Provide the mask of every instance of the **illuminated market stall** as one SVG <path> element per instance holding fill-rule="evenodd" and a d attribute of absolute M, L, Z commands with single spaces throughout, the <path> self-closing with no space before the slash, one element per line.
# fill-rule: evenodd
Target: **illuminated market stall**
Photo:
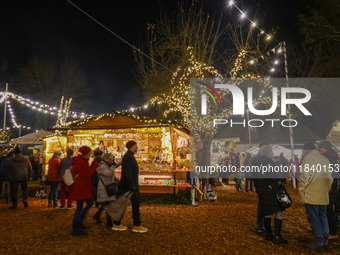
<path fill-rule="evenodd" d="M 138 150 L 135 157 L 139 165 L 140 175 L 139 174 L 140 193 L 172 193 L 177 191 L 178 187 L 182 187 L 187 185 L 186 174 L 190 167 L 190 142 L 189 129 L 181 123 L 168 120 L 149 117 L 117 111 L 112 111 L 101 114 L 70 122 L 62 126 L 58 126 L 53 128 L 59 135 L 44 137 L 44 149 L 43 170 L 45 174 L 48 172 L 48 162 L 55 150 L 62 150 L 65 156 L 68 147 L 76 150 L 85 145 L 94 149 L 99 148 L 105 152 L 114 153 L 117 162 L 121 158 L 127 150 L 125 145 L 129 140 L 133 140 L 137 142 Z M 116 171 L 116 176 L 120 179 L 121 171 L 119 167 Z"/>

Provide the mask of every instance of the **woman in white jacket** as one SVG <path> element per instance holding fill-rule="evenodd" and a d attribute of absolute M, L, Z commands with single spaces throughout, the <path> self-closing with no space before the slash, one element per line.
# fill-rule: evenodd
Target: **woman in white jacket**
<path fill-rule="evenodd" d="M 116 167 L 120 167 L 121 163 L 115 164 L 114 159 L 114 155 L 110 153 L 104 153 L 104 154 L 101 161 L 99 166 L 96 171 L 97 171 L 99 179 L 97 191 L 97 202 L 101 204 L 102 207 L 105 203 L 110 203 L 108 202 L 113 201 L 117 198 L 114 196 L 109 197 L 106 190 L 105 186 L 114 182 L 118 182 L 119 180 L 118 178 L 114 176 L 114 172 Z M 113 223 L 111 218 L 109 214 L 106 211 L 106 217 L 107 221 L 106 226 L 110 228 L 112 228 Z M 99 209 L 95 215 L 94 218 L 95 219 L 100 223 L 100 213 L 102 210 L 100 207 Z"/>

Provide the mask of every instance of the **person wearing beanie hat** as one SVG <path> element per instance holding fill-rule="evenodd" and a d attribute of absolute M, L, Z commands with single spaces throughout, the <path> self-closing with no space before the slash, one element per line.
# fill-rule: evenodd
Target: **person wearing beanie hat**
<path fill-rule="evenodd" d="M 329 141 L 324 140 L 318 143 L 318 150 L 320 154 L 321 154 L 329 160 L 333 170 L 332 175 L 333 181 L 331 189 L 329 193 L 329 204 L 328 204 L 326 213 L 329 227 L 330 231 L 329 232 L 329 240 L 331 240 L 338 239 L 336 214 L 334 208 L 337 199 L 339 186 L 339 177 L 340 179 L 338 168 L 339 170 L 339 157 L 338 153 L 334 150 L 332 148 L 331 142 Z"/>
<path fill-rule="evenodd" d="M 91 207 L 93 206 L 94 202 L 91 191 L 91 177 L 96 170 L 99 165 L 97 161 L 91 160 L 93 153 L 91 148 L 87 146 L 81 146 L 78 151 L 82 154 L 75 157 L 73 157 L 71 162 L 72 170 L 71 170 L 74 181 L 72 185 L 71 192 L 72 199 L 77 202 L 77 206 L 73 218 L 72 235 L 86 235 L 87 233 L 85 226 L 82 223 Z M 86 206 L 84 209 L 84 202 L 86 202 Z"/>
<path fill-rule="evenodd" d="M 255 232 L 261 236 L 265 236 L 266 234 L 266 232 L 264 224 L 264 216 L 261 211 L 260 209 L 258 191 L 258 178 L 259 178 L 256 173 L 253 173 L 253 179 L 255 190 L 257 194 L 258 198 L 257 212 L 256 221 L 256 225 Z M 259 166 L 259 165 L 258 161 L 261 156 L 260 151 L 261 147 L 262 147 L 265 145 L 269 145 L 269 143 L 265 141 L 261 141 L 259 145 L 259 150 L 257 154 L 254 157 L 251 162 L 252 166 Z"/>
<path fill-rule="evenodd" d="M 326 213 L 329 202 L 329 192 L 333 183 L 332 172 L 329 168 L 330 162 L 327 158 L 321 155 L 312 142 L 308 142 L 303 145 L 303 159 L 301 163 L 300 176 L 298 189 L 299 189 L 300 200 L 305 204 L 307 218 L 313 233 L 313 242 L 305 245 L 305 247 L 311 250 L 323 251 L 328 244 L 329 228 Z M 320 165 L 323 170 L 326 166 L 326 171 L 317 171 Z"/>
<path fill-rule="evenodd" d="M 137 162 L 133 155 L 137 152 L 138 147 L 136 141 L 130 141 L 125 144 L 128 150 L 124 155 L 122 161 L 122 168 L 121 179 L 119 185 L 118 192 L 121 194 L 131 191 L 133 194 L 131 198 L 133 219 L 133 232 L 144 233 L 148 231 L 148 229 L 141 226 L 140 214 L 139 210 L 140 202 L 139 185 L 138 176 L 139 170 Z M 114 221 L 113 225 L 112 230 L 123 231 L 128 228 L 125 226 L 121 225 L 121 221 Z"/>

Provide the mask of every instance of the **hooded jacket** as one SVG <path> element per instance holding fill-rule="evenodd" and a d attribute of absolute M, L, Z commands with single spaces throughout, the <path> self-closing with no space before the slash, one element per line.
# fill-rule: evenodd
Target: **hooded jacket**
<path fill-rule="evenodd" d="M 339 184 L 338 184 L 340 176 L 339 175 L 340 168 L 339 164 L 339 157 L 335 150 L 331 149 L 332 150 L 328 150 L 323 154 L 322 155 L 328 159 L 332 165 L 333 170 L 332 175 L 333 181 L 331 189 L 337 190 L 339 188 Z"/>
<path fill-rule="evenodd" d="M 91 166 L 89 166 L 88 161 L 84 158 L 81 156 L 76 156 L 78 157 L 73 157 L 71 162 L 72 168 L 72 170 L 71 170 L 74 181 L 73 185 L 71 187 L 71 191 L 72 197 L 75 201 L 79 200 L 88 199 L 92 197 L 91 190 L 91 177 L 96 170 L 96 169 L 99 165 L 97 161 L 93 161 Z"/>
<path fill-rule="evenodd" d="M 66 170 L 69 169 L 70 169 L 71 165 L 72 156 L 69 155 L 65 158 L 61 159 L 59 167 L 60 171 L 60 174 L 59 181 L 63 181 L 63 177 L 65 173 Z"/>
<path fill-rule="evenodd" d="M 301 201 L 306 204 L 317 205 L 329 205 L 329 192 L 333 183 L 332 172 L 327 170 L 328 171 L 324 171 L 324 165 L 327 169 L 330 164 L 328 159 L 322 155 L 316 149 L 309 152 L 303 159 L 301 164 L 299 184 L 299 193 Z M 321 167 L 321 171 L 317 171 L 319 164 Z"/>
<path fill-rule="evenodd" d="M 10 181 L 21 181 L 28 180 L 31 176 L 32 167 L 30 162 L 28 158 L 27 158 L 21 154 L 16 154 L 15 156 L 9 159 L 6 165 L 7 180 Z"/>

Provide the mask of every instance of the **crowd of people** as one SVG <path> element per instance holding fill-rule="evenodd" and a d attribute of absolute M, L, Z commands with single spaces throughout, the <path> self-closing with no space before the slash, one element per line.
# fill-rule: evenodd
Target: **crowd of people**
<path fill-rule="evenodd" d="M 140 202 L 138 175 L 139 172 L 138 165 L 134 156 L 138 149 L 136 141 L 130 141 L 126 143 L 127 151 L 120 162 L 116 165 L 114 155 L 110 153 L 104 153 L 99 149 L 93 150 L 87 146 L 83 146 L 78 149 L 78 156 L 73 156 L 74 151 L 71 149 L 67 149 L 67 156 L 61 159 L 62 151 L 56 150 L 48 163 L 48 169 L 47 182 L 50 186 L 50 190 L 48 198 L 48 207 L 64 209 L 72 209 L 72 202 L 76 200 L 76 208 L 73 216 L 72 235 L 87 235 L 87 230 L 84 221 L 91 207 L 96 203 L 96 207 L 99 207 L 93 218 L 97 223 L 101 223 L 100 216 L 105 209 L 107 218 L 106 226 L 113 230 L 120 231 L 127 230 L 127 227 L 121 224 L 122 218 L 117 218 L 111 208 L 115 201 L 128 192 L 131 198 L 133 219 L 133 232 L 144 233 L 149 230 L 141 225 L 140 214 L 139 210 Z M 22 155 L 20 148 L 16 147 L 13 151 L 14 156 L 10 153 L 2 161 L 0 169 L 0 175 L 1 181 L 5 181 L 6 197 L 6 202 L 13 202 L 9 209 L 17 209 L 18 205 L 18 186 L 21 186 L 23 206 L 28 208 L 28 192 L 27 190 L 28 180 L 32 180 L 32 165 L 28 156 Z M 68 186 L 62 178 L 67 170 L 71 171 L 73 180 L 73 184 Z M 106 187 L 113 183 L 117 183 L 117 192 L 113 195 L 109 194 Z M 115 175 L 115 169 L 122 164 L 122 172 L 120 181 Z M 58 189 L 60 192 L 60 204 L 58 204 Z M 115 215 L 116 218 L 112 219 L 111 215 Z"/>
<path fill-rule="evenodd" d="M 295 154 L 294 162 L 290 162 L 284 157 L 282 152 L 278 157 L 274 156 L 272 147 L 266 142 L 261 142 L 259 146 L 260 150 L 253 158 L 251 154 L 238 153 L 229 157 L 229 152 L 222 155 L 218 164 L 236 166 L 237 170 L 235 175 L 236 191 L 243 191 L 243 178 L 245 177 L 246 191 L 255 189 L 258 197 L 258 201 L 255 232 L 267 239 L 275 244 L 286 244 L 287 242 L 281 235 L 283 217 L 285 208 L 280 204 L 277 196 L 281 185 L 285 184 L 288 177 L 286 172 L 272 175 L 268 175 L 249 173 L 244 174 L 238 169 L 242 166 L 284 166 L 290 169 L 294 167 L 295 171 L 290 171 L 293 176 L 297 180 L 300 199 L 305 205 L 306 215 L 310 227 L 307 229 L 313 233 L 313 242 L 305 244 L 306 248 L 312 250 L 323 251 L 328 248 L 328 241 L 338 239 L 337 229 L 339 225 L 340 206 L 340 193 L 339 156 L 329 141 L 320 141 L 317 149 L 312 142 L 304 144 L 302 152 L 302 158 L 299 160 Z M 274 232 L 271 227 L 272 215 L 274 215 Z M 229 179 L 225 178 L 221 180 L 227 184 Z"/>
<path fill-rule="evenodd" d="M 243 166 L 294 166 L 296 170 L 295 177 L 298 177 L 298 188 L 301 200 L 305 206 L 306 214 L 314 239 L 313 243 L 305 244 L 308 249 L 322 251 L 327 249 L 329 240 L 338 239 L 337 229 L 339 224 L 340 205 L 339 180 L 339 156 L 328 141 L 320 141 L 317 149 L 312 142 L 304 144 L 301 159 L 296 158 L 291 164 L 282 155 L 275 157 L 271 146 L 266 142 L 261 142 L 259 146 L 260 150 L 254 157 L 249 153 L 238 153 L 229 157 L 229 153 L 223 154 L 218 162 L 222 165 L 232 165 L 236 167 L 235 182 L 237 191 L 256 191 L 258 198 L 258 203 L 256 217 L 256 233 L 275 244 L 286 244 L 287 242 L 281 235 L 283 218 L 285 209 L 278 200 L 277 194 L 288 176 L 257 176 L 253 173 L 244 175 L 239 169 Z M 139 170 L 134 154 L 138 151 L 137 143 L 129 140 L 126 144 L 127 151 L 120 162 L 116 163 L 113 153 L 104 153 L 99 149 L 93 150 L 86 146 L 79 147 L 79 155 L 73 156 L 74 151 L 69 149 L 65 158 L 61 159 L 62 152 L 57 149 L 49 161 L 48 178 L 50 189 L 47 206 L 62 209 L 72 209 L 72 201 L 76 201 L 76 207 L 73 218 L 72 235 L 86 235 L 87 231 L 84 222 L 89 210 L 95 204 L 98 209 L 93 218 L 97 223 L 102 223 L 100 217 L 104 210 L 106 214 L 106 226 L 117 231 L 124 231 L 128 228 L 120 223 L 123 218 L 117 218 L 112 207 L 123 194 L 131 193 L 131 197 L 133 220 L 133 232 L 145 233 L 149 230 L 141 226 L 140 214 L 139 210 L 140 202 L 138 175 Z M 32 177 L 32 165 L 29 158 L 21 154 L 20 148 L 16 147 L 13 151 L 13 155 L 9 154 L 3 158 L 0 167 L 1 180 L 6 181 L 5 190 L 6 196 L 10 193 L 10 198 L 5 197 L 8 203 L 11 199 L 12 205 L 8 208 L 16 209 L 18 205 L 18 186 L 21 185 L 22 195 L 22 200 L 24 207 L 28 207 L 27 183 Z M 66 171 L 71 172 L 74 183 L 68 186 L 64 181 L 63 177 Z M 117 192 L 114 196 L 108 193 L 107 185 L 117 183 Z M 120 181 L 115 175 L 115 168 L 122 166 L 121 177 Z M 327 171 L 318 171 L 316 166 L 326 167 Z M 271 230 L 272 216 L 274 214 L 274 231 Z M 58 187 L 60 191 L 60 204 L 58 204 Z M 222 181 L 228 183 L 230 175 Z M 245 187 L 242 185 L 245 177 Z M 67 192 L 68 198 L 66 203 Z"/>

